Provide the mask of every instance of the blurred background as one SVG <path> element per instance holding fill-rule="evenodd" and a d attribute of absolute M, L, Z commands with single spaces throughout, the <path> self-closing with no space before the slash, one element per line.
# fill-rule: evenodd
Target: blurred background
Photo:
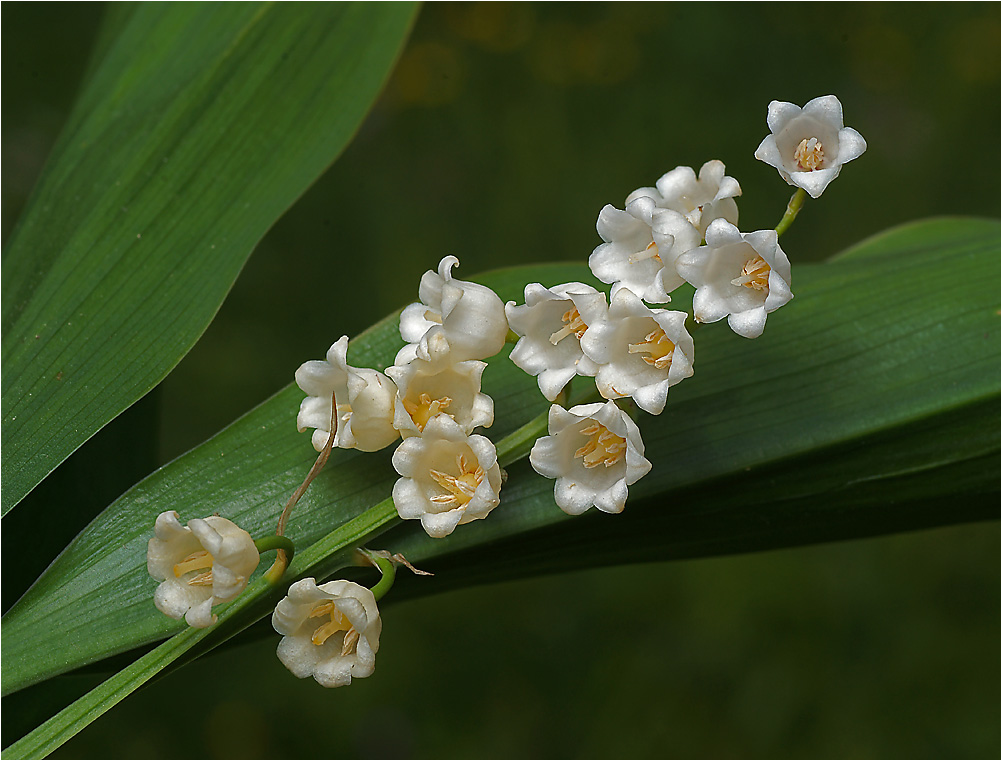
<path fill-rule="evenodd" d="M 138 411 L 157 422 L 147 464 L 160 465 L 188 450 L 291 381 L 297 366 L 416 297 L 418 277 L 446 254 L 459 255 L 461 279 L 498 266 L 552 260 L 583 260 L 599 242 L 594 226 L 599 210 L 675 167 L 720 158 L 744 189 L 739 203 L 742 230 L 773 227 L 792 190 L 752 153 L 766 133 L 767 103 L 835 94 L 870 148 L 816 201 L 809 201 L 783 243 L 793 262 L 819 261 L 889 226 L 932 215 L 999 216 L 1000 12 L 998 4 L 426 4 L 385 92 L 349 148 L 263 239 L 205 336 Z M 277 637 L 243 642 L 156 681 L 63 746 L 61 757 L 601 757 L 605 756 L 982 757 L 999 755 L 999 526 L 993 523 L 738 557 L 593 570 L 464 590 L 387 606 L 377 673 L 346 690 L 328 691 L 290 676 L 272 655 Z M 70 109 L 102 17 L 101 4 L 3 5 L 2 236 L 6 240 Z M 115 436 L 114 423 L 62 467 L 77 468 Z M 130 484 L 107 483 L 80 497 L 98 510 Z M 62 678 L 68 693 L 94 681 L 86 675 Z M 4 581 L 4 608 L 17 598 Z"/>

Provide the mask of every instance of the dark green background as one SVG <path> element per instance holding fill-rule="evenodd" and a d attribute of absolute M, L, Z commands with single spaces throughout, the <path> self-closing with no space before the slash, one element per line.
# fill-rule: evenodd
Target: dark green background
<path fill-rule="evenodd" d="M 937 214 L 999 215 L 999 7 L 994 4 L 625 4 L 433 4 L 425 7 L 392 81 L 349 150 L 267 235 L 203 339 L 153 395 L 131 412 L 132 426 L 112 425 L 76 455 L 31 499 L 80 499 L 81 523 L 149 469 L 182 453 L 291 380 L 296 366 L 415 297 L 419 275 L 448 253 L 460 256 L 459 278 L 500 265 L 557 259 L 582 260 L 599 241 L 593 227 L 599 210 L 675 166 L 720 158 L 742 185 L 741 227 L 748 230 L 774 226 L 791 192 L 772 168 L 754 160 L 770 99 L 797 102 L 833 92 L 870 146 L 817 201 L 810 201 L 783 243 L 793 262 L 818 260 L 892 224 Z M 377 673 L 346 690 L 328 691 L 290 677 L 272 654 L 277 637 L 238 646 L 172 674 L 127 700 L 60 751 L 69 756 L 370 756 L 854 756 L 979 757 L 999 754 L 999 548 L 996 523 L 734 558 L 589 571 L 485 587 L 386 606 Z M 3 4 L 3 235 L 5 240 L 66 115 L 100 20 L 100 5 Z M 19 569 L 4 560 L 5 609 L 62 542 Z M 120 473 L 94 474 L 138 430 L 158 447 L 144 458 L 133 444 Z M 68 495 L 74 469 L 88 474 L 88 485 Z M 16 510 L 4 535 L 21 535 Z M 61 679 L 70 692 L 92 677 Z"/>

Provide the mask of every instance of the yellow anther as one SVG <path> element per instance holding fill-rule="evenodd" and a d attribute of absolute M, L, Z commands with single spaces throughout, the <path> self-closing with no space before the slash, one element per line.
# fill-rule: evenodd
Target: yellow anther
<path fill-rule="evenodd" d="M 588 327 L 583 321 L 576 307 L 573 307 L 563 314 L 561 319 L 564 324 L 562 328 L 552 334 L 549 339 L 551 344 L 556 345 L 562 340 L 572 333 L 580 339 Z"/>
<path fill-rule="evenodd" d="M 313 618 L 330 615 L 330 620 L 317 628 L 314 632 L 311 639 L 312 643 L 319 646 L 323 644 L 334 634 L 340 631 L 346 632 L 345 641 L 354 633 L 356 638 L 352 642 L 357 641 L 358 636 L 347 617 L 335 606 L 333 600 L 327 600 L 318 604 L 311 611 L 308 617 Z M 342 655 L 347 653 L 343 650 Z"/>
<path fill-rule="evenodd" d="M 452 399 L 448 397 L 433 400 L 428 393 L 420 393 L 417 402 L 405 398 L 402 403 L 405 409 L 412 419 L 419 430 L 423 431 L 429 420 L 433 417 L 446 409 L 451 404 Z"/>
<path fill-rule="evenodd" d="M 824 152 L 822 144 L 816 137 L 804 138 L 797 147 L 794 156 L 797 162 L 799 168 L 803 171 L 813 171 L 821 168 L 824 161 Z"/>
<path fill-rule="evenodd" d="M 204 569 L 211 569 L 213 564 L 213 559 L 211 554 L 205 550 L 201 550 L 190 554 L 174 566 L 173 570 L 175 577 L 179 578 L 189 572 Z M 188 583 L 195 583 L 193 579 Z M 198 578 L 206 574 L 201 574 Z"/>
<path fill-rule="evenodd" d="M 768 289 L 770 266 L 760 255 L 757 255 L 746 262 L 742 269 L 740 276 L 732 280 L 731 284 L 738 286 L 742 286 L 756 290 L 762 291 Z"/>
<path fill-rule="evenodd" d="M 647 259 L 653 258 L 660 262 L 662 262 L 659 252 L 657 242 L 653 241 L 646 247 L 644 251 L 629 256 L 628 261 L 632 264 L 634 264 Z"/>
<path fill-rule="evenodd" d="M 464 455 L 458 455 L 456 461 L 459 476 L 455 476 L 432 469 L 428 473 L 434 481 L 448 493 L 431 497 L 432 502 L 439 505 L 448 505 L 465 506 L 472 498 L 477 488 L 483 479 L 485 474 L 484 470 L 477 463 L 475 468 L 470 465 Z"/>
<path fill-rule="evenodd" d="M 574 456 L 583 458 L 584 467 L 591 469 L 603 463 L 607 468 L 617 463 L 622 459 L 626 449 L 626 439 L 617 435 L 598 422 L 594 422 L 579 433 L 591 437 L 586 444 L 575 451 Z"/>
<path fill-rule="evenodd" d="M 644 343 L 629 344 L 628 349 L 629 354 L 639 353 L 649 355 L 642 357 L 644 362 L 659 369 L 670 367 L 675 345 L 666 335 L 663 329 L 659 327 L 646 335 Z"/>

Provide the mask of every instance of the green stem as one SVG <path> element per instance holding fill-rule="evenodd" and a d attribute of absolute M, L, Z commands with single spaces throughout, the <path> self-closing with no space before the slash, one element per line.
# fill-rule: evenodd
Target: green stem
<path fill-rule="evenodd" d="M 802 207 L 807 195 L 806 191 L 802 188 L 798 188 L 791 198 L 783 217 L 775 229 L 778 237 L 782 235 L 792 224 Z"/>
<path fill-rule="evenodd" d="M 273 565 L 264 575 L 272 585 L 278 584 L 295 553 L 295 548 L 293 542 L 285 536 L 275 535 L 270 535 L 254 541 L 254 543 L 260 553 L 275 550 L 279 551 L 278 557 Z"/>
<path fill-rule="evenodd" d="M 379 601 L 393 585 L 395 578 L 395 564 L 389 559 L 365 553 L 369 559 L 379 570 L 381 574 L 381 578 L 379 582 L 370 589 L 376 601 Z"/>

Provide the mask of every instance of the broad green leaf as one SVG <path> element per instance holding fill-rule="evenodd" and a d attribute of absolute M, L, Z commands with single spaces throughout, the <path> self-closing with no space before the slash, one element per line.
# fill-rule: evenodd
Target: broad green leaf
<path fill-rule="evenodd" d="M 431 541 L 415 525 L 369 509 L 385 500 L 396 477 L 390 465 L 390 450 L 369 454 L 338 450 L 298 507 L 287 531 L 300 548 L 293 571 L 325 577 L 345 564 L 346 556 L 329 532 L 368 521 L 369 536 L 388 531 L 372 545 L 399 551 L 438 574 L 434 580 L 402 580 L 394 596 L 577 565 L 702 556 L 865 535 L 995 517 L 998 501 L 999 324 L 996 288 L 998 223 L 969 220 L 938 220 L 901 227 L 858 246 L 836 262 L 795 267 L 795 301 L 770 317 L 765 336 L 753 342 L 735 336 L 723 324 L 698 328 L 695 376 L 673 389 L 664 415 L 639 420 L 654 470 L 634 486 L 624 514 L 567 517 L 552 504 L 552 482 L 536 475 L 524 460 L 510 466 L 501 506 L 485 520 L 462 526 L 448 539 Z M 145 548 L 157 513 L 175 508 L 185 520 L 218 512 L 258 535 L 272 532 L 282 504 L 312 464 L 315 452 L 294 426 L 301 393 L 291 385 L 212 439 L 144 480 L 112 505 L 87 528 L 4 618 L 3 693 L 155 640 L 184 628 L 156 613 L 150 598 L 155 584 L 145 571 Z M 530 379 L 500 355 L 484 373 L 485 390 L 495 398 L 496 420 L 490 436 L 497 441 L 549 407 Z M 496 271 L 475 279 L 493 286 L 504 299 L 518 299 L 524 283 L 589 279 L 583 265 L 547 265 Z M 393 314 L 351 343 L 351 363 L 385 368 L 401 344 Z M 267 596 L 245 607 L 252 619 L 265 615 L 274 600 Z M 591 381 L 577 380 L 574 395 L 583 394 Z"/>
<path fill-rule="evenodd" d="M 3 437 L 2 506 L 3 515 L 84 441 L 159 382 L 193 344 L 212 318 L 254 246 L 274 222 L 341 152 L 356 130 L 388 74 L 416 11 L 414 4 L 177 4 L 142 4 L 114 15 L 115 38 L 102 37 L 102 50 L 27 209 L 4 252 L 2 306 Z"/>

